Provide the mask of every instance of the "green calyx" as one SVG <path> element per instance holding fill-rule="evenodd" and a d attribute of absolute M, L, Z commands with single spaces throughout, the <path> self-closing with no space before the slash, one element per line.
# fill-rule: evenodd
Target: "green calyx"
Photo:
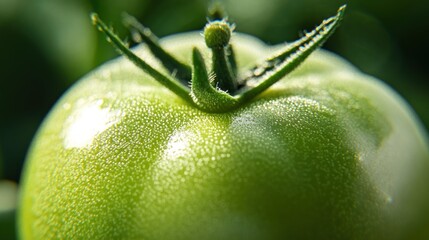
<path fill-rule="evenodd" d="M 346 5 L 340 7 L 336 15 L 325 20 L 313 30 L 307 33 L 300 39 L 288 45 L 278 54 L 268 58 L 260 64 L 250 69 L 242 75 L 238 76 L 233 47 L 229 44 L 233 28 L 225 18 L 219 20 L 217 16 L 221 15 L 215 11 L 210 22 L 204 27 L 204 36 L 207 47 L 212 50 L 212 72 L 208 72 L 199 49 L 193 48 L 192 61 L 193 66 L 189 66 L 179 61 L 163 49 L 155 35 L 147 28 L 142 25 L 134 18 L 128 15 L 124 17 L 124 23 L 130 29 L 135 42 L 144 42 L 148 47 L 154 56 L 158 58 L 163 65 L 171 74 L 167 76 L 155 69 L 133 53 L 127 45 L 105 25 L 95 13 L 91 15 L 92 20 L 99 30 L 104 32 L 110 42 L 126 57 L 136 65 L 164 86 L 189 103 L 204 111 L 217 113 L 230 111 L 247 103 L 292 71 L 314 51 L 326 41 L 339 25 L 343 17 Z"/>

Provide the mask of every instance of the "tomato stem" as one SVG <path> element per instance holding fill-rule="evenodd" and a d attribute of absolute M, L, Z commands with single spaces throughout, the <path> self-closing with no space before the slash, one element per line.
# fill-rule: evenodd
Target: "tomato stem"
<path fill-rule="evenodd" d="M 237 105 L 237 100 L 229 94 L 219 89 L 214 88 L 211 84 L 202 56 L 198 49 L 194 48 L 192 58 L 194 68 L 193 69 L 193 75 L 191 87 L 191 95 L 196 105 L 205 111 L 212 112 L 224 112 L 233 108 Z"/>
<path fill-rule="evenodd" d="M 234 94 L 237 89 L 237 82 L 236 78 L 233 73 L 232 67 L 231 65 L 235 64 L 235 60 L 231 57 L 227 56 L 230 54 L 228 50 L 232 49 L 229 43 L 231 37 L 232 27 L 224 20 L 217 20 L 208 23 L 204 29 L 204 35 L 206 44 L 212 51 L 212 59 L 214 79 L 213 84 L 221 90 L 229 92 L 231 95 Z"/>

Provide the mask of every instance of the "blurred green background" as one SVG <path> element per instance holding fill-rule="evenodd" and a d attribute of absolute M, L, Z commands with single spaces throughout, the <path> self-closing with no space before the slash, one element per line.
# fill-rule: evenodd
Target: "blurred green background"
<path fill-rule="evenodd" d="M 22 167 L 28 147 L 39 125 L 57 99 L 76 81 L 91 69 L 118 55 L 91 24 L 89 17 L 90 12 L 96 11 L 106 22 L 111 23 L 124 38 L 128 33 L 121 23 L 121 12 L 127 12 L 135 16 L 160 37 L 179 32 L 202 29 L 206 21 L 207 0 L 94 0 L 90 1 L 76 0 L 0 0 L 0 151 L 0 179 L 8 179 L 0 185 L 0 239 L 14 239 L 11 209 L 11 203 L 15 198 L 6 198 L 6 192 L 12 194 L 17 191 L 12 182 L 18 183 Z M 390 85 L 411 104 L 421 119 L 426 129 L 429 129 L 429 51 L 427 46 L 429 25 L 429 0 L 390 1 L 386 0 L 224 0 L 224 4 L 232 20 L 237 26 L 236 31 L 253 34 L 269 44 L 274 44 L 297 39 L 304 30 L 310 30 L 323 19 L 334 14 L 340 5 L 347 3 L 348 7 L 344 21 L 342 25 L 324 47 L 343 56 L 363 71 L 381 79 Z"/>

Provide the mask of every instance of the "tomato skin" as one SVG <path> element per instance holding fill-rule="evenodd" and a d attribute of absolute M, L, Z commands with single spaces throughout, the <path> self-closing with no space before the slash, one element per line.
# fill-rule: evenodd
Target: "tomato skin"
<path fill-rule="evenodd" d="M 85 77 L 60 100 L 48 116 L 33 142 L 24 174 L 19 220 L 20 234 L 23 239 L 323 239 L 407 239 L 419 237 L 429 225 L 429 154 L 427 137 L 409 107 L 391 90 L 381 82 L 359 72 L 343 60 L 327 52 L 318 51 L 296 70 L 249 103 L 234 111 L 216 114 L 202 112 L 171 93 L 125 59 L 119 58 L 100 67 Z M 233 38 L 239 69 L 247 67 L 276 51 L 249 37 L 237 33 Z M 180 59 L 189 62 L 192 47 L 197 46 L 209 60 L 209 53 L 204 46 L 204 39 L 196 33 L 173 36 L 164 40 L 163 45 Z M 138 51 L 148 63 L 157 64 L 142 46 Z"/>

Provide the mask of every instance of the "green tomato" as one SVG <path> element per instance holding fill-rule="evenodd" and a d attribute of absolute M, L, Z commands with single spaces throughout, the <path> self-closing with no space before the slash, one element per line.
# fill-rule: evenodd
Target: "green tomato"
<path fill-rule="evenodd" d="M 317 50 L 289 75 L 279 77 L 278 73 L 296 62 L 293 57 L 306 55 L 306 51 L 333 25 L 324 26 L 298 44 L 297 50 L 286 59 L 290 63 L 270 65 L 272 59 L 281 60 L 277 53 L 286 46 L 269 47 L 251 36 L 236 33 L 231 36 L 231 44 L 225 44 L 228 38 L 214 34 L 220 41 L 210 42 L 211 52 L 200 33 L 179 34 L 163 39 L 160 43 L 163 49 L 186 66 L 193 65 L 192 84 L 189 96 L 181 93 L 181 88 L 166 82 L 170 73 L 167 66 L 153 56 L 157 43 L 146 39 L 148 44 L 139 46 L 129 53 L 97 18 L 96 23 L 130 60 L 122 57 L 107 63 L 87 75 L 63 96 L 47 117 L 34 140 L 25 165 L 19 215 L 20 236 L 24 239 L 325 239 L 425 239 L 429 225 L 429 156 L 428 139 L 410 107 L 393 91 L 380 81 L 360 72 L 341 58 L 329 52 Z M 233 79 L 244 74 L 247 85 L 237 91 L 240 81 L 222 87 L 218 75 Z M 248 97 L 246 90 L 261 87 L 259 75 L 264 79 L 278 78 L 273 85 Z M 202 61 L 213 63 L 211 77 L 207 77 Z M 246 74 L 246 69 L 265 58 L 269 59 Z M 171 74 L 186 76 L 186 67 Z M 217 85 L 207 85 L 209 79 Z M 329 20 L 326 24 L 337 24 Z"/>

